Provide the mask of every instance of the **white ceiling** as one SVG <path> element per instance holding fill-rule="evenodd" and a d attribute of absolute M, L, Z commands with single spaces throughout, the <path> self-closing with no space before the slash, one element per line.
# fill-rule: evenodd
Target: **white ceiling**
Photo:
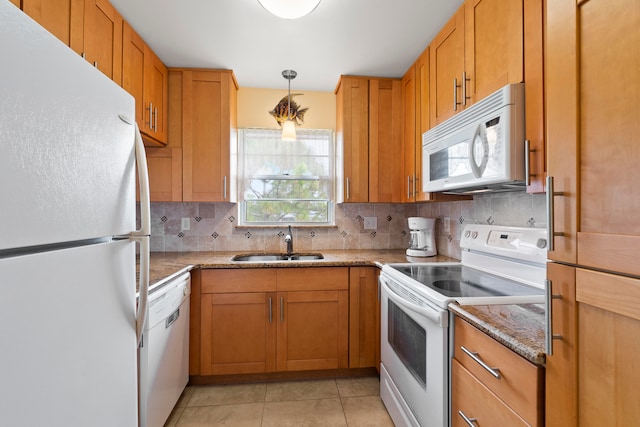
<path fill-rule="evenodd" d="M 284 20 L 271 15 L 255 0 L 110 0 L 113 4 L 168 67 L 232 68 L 241 87 L 249 87 L 283 89 L 287 87 L 287 82 L 281 75 L 282 70 L 291 68 L 298 72 L 297 78 L 292 81 L 292 90 L 333 91 L 341 74 L 387 77 L 401 77 L 459 6 L 463 0 L 323 0 L 311 14 L 297 20 Z"/>

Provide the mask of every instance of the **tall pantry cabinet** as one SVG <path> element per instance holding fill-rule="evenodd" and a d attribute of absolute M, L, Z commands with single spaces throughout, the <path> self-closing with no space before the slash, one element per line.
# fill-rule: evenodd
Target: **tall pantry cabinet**
<path fill-rule="evenodd" d="M 546 3 L 546 24 L 545 66 L 548 166 L 547 192 L 552 212 L 553 247 L 549 252 L 550 264 L 547 275 L 550 281 L 553 352 L 547 358 L 547 426 L 573 426 L 634 425 L 640 417 L 640 365 L 637 358 L 640 348 L 640 225 L 636 218 L 640 205 L 640 172 L 637 166 L 640 161 L 640 51 L 640 4 L 635 0 L 553 0 Z"/>

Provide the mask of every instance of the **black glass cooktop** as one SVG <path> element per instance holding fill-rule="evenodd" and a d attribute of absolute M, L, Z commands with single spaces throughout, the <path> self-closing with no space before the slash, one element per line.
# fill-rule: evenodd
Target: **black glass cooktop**
<path fill-rule="evenodd" d="M 480 297 L 503 296 L 543 295 L 543 290 L 515 281 L 462 265 L 433 266 L 423 265 L 392 265 L 393 268 L 429 288 L 443 295 L 450 297 Z"/>

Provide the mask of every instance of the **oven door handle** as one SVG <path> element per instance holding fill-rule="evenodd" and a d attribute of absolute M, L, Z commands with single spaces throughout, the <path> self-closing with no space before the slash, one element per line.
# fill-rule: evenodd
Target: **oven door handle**
<path fill-rule="evenodd" d="M 448 326 L 448 321 L 447 312 L 443 310 L 431 309 L 414 304 L 407 300 L 388 285 L 387 281 L 380 275 L 379 281 L 380 279 L 383 291 L 386 291 L 392 301 L 402 306 L 407 309 L 422 315 L 434 323 L 443 328 Z"/>

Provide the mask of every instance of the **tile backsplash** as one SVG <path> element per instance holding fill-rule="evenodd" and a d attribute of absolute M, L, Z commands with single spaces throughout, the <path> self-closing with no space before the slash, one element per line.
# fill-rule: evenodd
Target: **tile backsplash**
<path fill-rule="evenodd" d="M 460 258 L 459 242 L 462 229 L 465 223 L 483 223 L 529 227 L 545 227 L 546 221 L 545 198 L 543 194 L 531 195 L 524 193 L 498 193 L 475 196 L 473 201 L 406 204 L 365 203 L 336 205 L 336 227 L 293 227 L 295 251 L 316 251 L 340 249 L 398 249 L 407 247 L 409 238 L 407 218 L 413 216 L 436 217 L 437 250 L 439 254 Z M 221 251 L 285 251 L 286 226 L 265 228 L 247 227 L 237 227 L 238 209 L 236 204 L 226 203 L 151 203 L 151 248 L 152 252 Z M 377 229 L 370 230 L 364 228 L 364 217 L 377 217 Z"/>

